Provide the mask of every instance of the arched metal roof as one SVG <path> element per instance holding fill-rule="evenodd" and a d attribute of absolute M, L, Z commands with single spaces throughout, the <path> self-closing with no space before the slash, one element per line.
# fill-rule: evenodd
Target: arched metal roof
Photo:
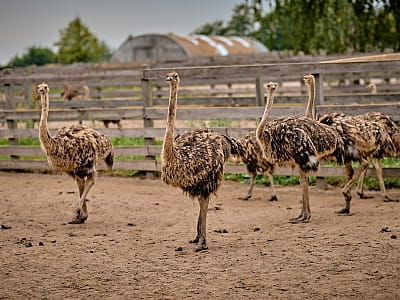
<path fill-rule="evenodd" d="M 267 48 L 256 40 L 247 37 L 225 36 L 187 35 L 187 36 L 170 33 L 168 34 L 146 34 L 133 37 L 131 36 L 114 52 L 111 61 L 114 62 L 157 62 L 168 59 L 185 58 L 200 56 L 224 56 L 238 54 L 251 54 L 267 52 Z"/>

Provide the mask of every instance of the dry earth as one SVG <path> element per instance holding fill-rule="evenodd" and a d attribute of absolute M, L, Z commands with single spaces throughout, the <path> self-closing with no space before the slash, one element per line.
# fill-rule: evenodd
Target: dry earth
<path fill-rule="evenodd" d="M 264 201 L 268 188 L 257 186 L 252 200 L 242 201 L 236 198 L 246 193 L 247 185 L 227 181 L 223 183 L 217 197 L 212 198 L 208 218 L 208 251 L 194 252 L 195 246 L 187 242 L 194 237 L 198 208 L 197 202 L 187 198 L 177 189 L 162 184 L 160 180 L 116 177 L 100 174 L 96 184 L 89 195 L 89 219 L 85 225 L 68 225 L 78 191 L 74 182 L 67 176 L 43 174 L 0 172 L 0 222 L 3 226 L 0 232 L 0 299 L 249 299 L 400 299 L 400 237 L 396 239 L 400 230 L 400 203 L 384 203 L 376 192 L 371 192 L 377 197 L 365 200 L 353 199 L 352 216 L 339 216 L 334 213 L 344 204 L 339 188 L 322 191 L 311 186 L 312 221 L 307 224 L 289 224 L 288 219 L 299 214 L 300 187 L 278 187 L 279 202 Z M 390 190 L 391 194 L 400 197 L 400 190 Z M 391 228 L 391 232 L 380 232 L 383 227 Z"/>

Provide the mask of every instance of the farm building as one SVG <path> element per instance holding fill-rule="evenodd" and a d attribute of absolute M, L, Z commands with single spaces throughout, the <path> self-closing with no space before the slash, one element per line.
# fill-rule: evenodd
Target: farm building
<path fill-rule="evenodd" d="M 171 60 L 180 60 L 193 57 L 204 56 L 224 56 L 236 54 L 253 54 L 267 52 L 267 48 L 256 40 L 246 37 L 236 37 L 193 35 L 183 36 L 170 33 L 168 34 L 147 34 L 133 37 L 129 36 L 127 40 L 112 54 L 111 62 L 124 62 L 128 63 L 137 62 L 141 63 L 146 62 L 163 62 Z"/>

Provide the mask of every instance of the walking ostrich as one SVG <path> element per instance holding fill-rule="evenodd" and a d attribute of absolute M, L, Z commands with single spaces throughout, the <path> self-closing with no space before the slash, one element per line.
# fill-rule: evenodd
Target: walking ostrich
<path fill-rule="evenodd" d="M 60 129 L 55 136 L 51 136 L 48 129 L 47 122 L 49 107 L 49 88 L 46 83 L 42 83 L 36 86 L 41 98 L 42 111 L 39 127 L 39 137 L 43 151 L 45 152 L 49 165 L 62 172 L 67 174 L 76 180 L 79 191 L 79 199 L 77 200 L 73 219 L 68 223 L 73 224 L 84 223 L 88 217 L 87 202 L 86 196 L 95 183 L 96 173 L 95 167 L 97 163 L 104 160 L 108 168 L 113 166 L 114 153 L 111 141 L 108 137 L 92 129 L 78 125 Z"/>
<path fill-rule="evenodd" d="M 262 150 L 256 138 L 255 131 L 248 133 L 243 139 L 242 143 L 245 150 L 245 155 L 241 159 L 246 166 L 247 170 L 250 175 L 250 184 L 249 189 L 246 195 L 238 198 L 242 200 L 247 200 L 251 198 L 257 172 L 266 173 L 270 183 L 272 191 L 272 194 L 269 200 L 272 201 L 277 201 L 278 199 L 276 194 L 275 185 L 273 179 L 274 165 L 263 159 Z M 315 119 L 314 114 L 315 92 L 314 88 L 315 86 L 315 80 L 313 75 L 309 74 L 303 77 L 304 82 L 307 84 L 309 92 L 308 94 L 309 96 L 305 116 L 312 119 Z"/>
<path fill-rule="evenodd" d="M 195 238 L 189 242 L 199 244 L 198 251 L 207 249 L 206 240 L 206 220 L 209 200 L 211 195 L 216 193 L 222 181 L 225 163 L 230 155 L 237 155 L 243 151 L 241 144 L 235 139 L 209 129 L 196 129 L 187 131 L 179 135 L 174 138 L 174 127 L 176 112 L 178 89 L 180 81 L 179 75 L 175 72 L 169 72 L 166 78 L 170 85 L 170 93 L 166 129 L 161 155 L 162 164 L 161 177 L 166 184 L 181 188 L 183 192 L 193 198 L 198 198 L 200 209 L 197 225 L 197 234 Z"/>
<path fill-rule="evenodd" d="M 328 159 L 342 162 L 343 152 L 343 144 L 341 139 L 337 132 L 331 128 L 312 119 L 305 117 L 294 117 L 282 118 L 269 121 L 268 118 L 272 107 L 273 99 L 273 93 L 277 88 L 277 84 L 270 82 L 267 86 L 267 101 L 263 116 L 256 130 L 256 138 L 262 149 L 264 157 L 268 162 L 282 166 L 291 166 L 298 169 L 300 177 L 300 182 L 302 189 L 302 210 L 299 216 L 290 220 L 292 223 L 307 222 L 311 219 L 311 213 L 309 204 L 308 181 L 308 173 L 317 171 L 319 167 L 319 159 Z"/>
<path fill-rule="evenodd" d="M 400 151 L 400 128 L 396 124 L 393 119 L 389 116 L 380 112 L 370 112 L 357 116 L 367 121 L 373 121 L 382 124 L 392 140 L 392 141 L 398 154 Z M 382 166 L 379 157 L 373 157 L 372 160 L 375 169 L 379 184 L 382 196 L 385 202 L 398 202 L 399 200 L 391 197 L 387 194 L 383 177 L 382 170 Z M 368 196 L 364 194 L 363 190 L 364 186 L 363 185 L 366 175 L 367 169 L 361 173 L 358 184 L 357 189 L 357 195 L 363 199 L 372 198 L 372 196 Z"/>
<path fill-rule="evenodd" d="M 345 173 L 345 177 L 346 183 L 342 190 L 345 201 L 345 207 L 337 212 L 340 214 L 350 214 L 350 203 L 352 199 L 351 192 L 352 186 L 355 182 L 368 167 L 370 159 L 380 159 L 386 156 L 394 156 L 396 153 L 396 148 L 391 138 L 384 125 L 378 122 L 365 120 L 362 116 L 348 116 L 344 114 L 336 113 L 331 113 L 323 115 L 319 119 L 320 122 L 334 128 L 341 136 L 345 145 L 344 157 Z M 354 173 L 351 163 L 359 161 L 360 165 Z"/>

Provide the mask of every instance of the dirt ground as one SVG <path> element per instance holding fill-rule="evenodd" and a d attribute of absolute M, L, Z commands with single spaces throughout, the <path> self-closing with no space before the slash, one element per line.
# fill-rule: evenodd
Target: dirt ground
<path fill-rule="evenodd" d="M 236 199 L 247 192 L 247 184 L 224 181 L 216 197 L 212 198 L 208 215 L 207 234 L 209 250 L 195 253 L 195 245 L 187 243 L 195 234 L 198 203 L 184 196 L 179 189 L 167 186 L 159 180 L 119 177 L 101 174 L 89 195 L 89 218 L 84 225 L 69 225 L 78 191 L 73 180 L 61 175 L 0 172 L 0 222 L 3 226 L 0 232 L 0 299 L 316 299 L 400 299 L 400 213 L 400 203 L 384 203 L 377 192 L 371 192 L 376 198 L 360 200 L 354 197 L 351 216 L 339 216 L 334 213 L 344 204 L 340 189 L 334 188 L 324 191 L 311 187 L 312 222 L 305 224 L 290 224 L 287 220 L 300 212 L 300 187 L 277 187 L 279 202 L 270 202 L 265 200 L 269 187 L 256 186 L 253 199 L 246 201 Z M 390 194 L 400 197 L 400 190 L 389 190 Z M 380 232 L 387 226 L 392 232 Z"/>

